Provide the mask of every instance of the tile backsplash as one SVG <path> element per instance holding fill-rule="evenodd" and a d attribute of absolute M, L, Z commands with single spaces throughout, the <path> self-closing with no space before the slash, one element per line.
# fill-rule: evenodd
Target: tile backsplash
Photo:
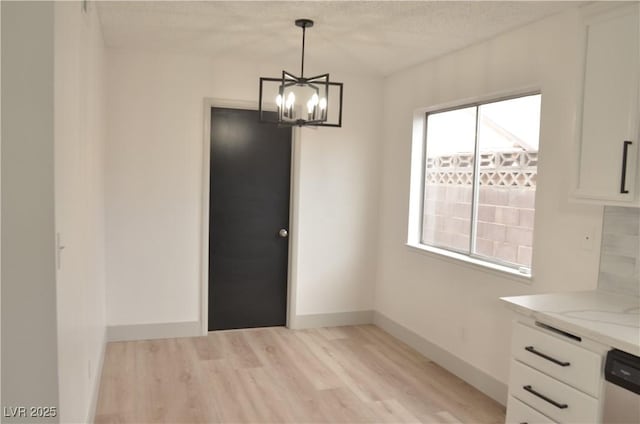
<path fill-rule="evenodd" d="M 598 285 L 599 289 L 623 294 L 640 296 L 640 208 L 612 207 L 607 206 L 604 210 L 603 228 Z"/>

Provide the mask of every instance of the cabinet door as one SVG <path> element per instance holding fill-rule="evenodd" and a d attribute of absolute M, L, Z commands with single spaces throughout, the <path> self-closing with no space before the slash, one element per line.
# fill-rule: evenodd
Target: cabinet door
<path fill-rule="evenodd" d="M 636 196 L 638 151 L 638 81 L 640 77 L 639 44 L 639 18 L 638 5 L 633 5 L 592 20 L 587 25 L 586 52 L 584 73 L 578 178 L 576 196 L 607 201 L 632 202 Z"/>

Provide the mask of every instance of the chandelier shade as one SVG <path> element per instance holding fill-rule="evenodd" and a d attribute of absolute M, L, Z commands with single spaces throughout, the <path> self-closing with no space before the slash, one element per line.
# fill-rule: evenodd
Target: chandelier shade
<path fill-rule="evenodd" d="M 304 52 L 306 28 L 313 26 L 313 21 L 306 19 L 297 19 L 295 24 L 303 29 L 302 48 L 301 73 L 299 77 L 283 70 L 281 78 L 260 77 L 259 94 L 259 118 L 261 122 L 273 123 L 282 126 L 319 126 L 342 127 L 342 98 L 343 84 L 339 82 L 331 82 L 328 73 L 308 78 L 304 76 Z M 274 114 L 264 113 L 271 111 L 277 112 L 274 119 Z"/>

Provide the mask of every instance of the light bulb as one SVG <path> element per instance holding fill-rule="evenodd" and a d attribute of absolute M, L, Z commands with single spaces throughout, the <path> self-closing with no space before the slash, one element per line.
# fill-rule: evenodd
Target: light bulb
<path fill-rule="evenodd" d="M 283 98 L 282 99 L 282 95 L 278 94 L 276 97 L 275 101 L 277 106 L 280 107 L 281 107 Z"/>
<path fill-rule="evenodd" d="M 312 97 L 307 103 L 307 107 L 309 115 L 310 114 L 312 114 L 314 109 L 315 105 Z"/>
<path fill-rule="evenodd" d="M 320 117 L 319 117 L 321 121 L 326 121 L 327 119 L 327 101 L 324 97 L 319 100 Z"/>
<path fill-rule="evenodd" d="M 317 94 L 318 93 L 314 93 L 310 100 L 310 101 L 314 106 L 319 104 L 319 98 Z"/>
<path fill-rule="evenodd" d="M 295 94 L 292 92 L 291 91 L 287 97 L 287 107 L 291 107 L 294 104 L 295 100 Z"/>

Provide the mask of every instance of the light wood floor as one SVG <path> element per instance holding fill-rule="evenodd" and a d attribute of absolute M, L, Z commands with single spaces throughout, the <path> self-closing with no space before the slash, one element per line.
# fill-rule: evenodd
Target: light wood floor
<path fill-rule="evenodd" d="M 293 423 L 387 423 L 414 422 L 437 423 L 504 423 L 504 408 L 497 403 L 375 326 L 366 325 L 307 330 L 289 330 L 285 328 L 269 328 L 214 332 L 204 337 L 109 343 L 107 347 L 96 418 L 96 423 L 149 423 L 153 422 L 190 423 L 218 422 Z"/>

